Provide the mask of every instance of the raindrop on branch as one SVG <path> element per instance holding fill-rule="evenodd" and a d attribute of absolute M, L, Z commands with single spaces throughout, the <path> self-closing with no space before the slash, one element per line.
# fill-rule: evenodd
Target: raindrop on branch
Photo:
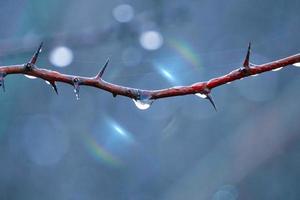
<path fill-rule="evenodd" d="M 147 100 L 137 100 L 133 99 L 134 102 L 138 109 L 142 110 L 146 110 L 146 109 L 150 108 L 150 107 L 153 102 L 153 100 L 145 99 Z"/>
<path fill-rule="evenodd" d="M 79 94 L 79 90 L 80 89 L 76 88 L 75 87 L 74 92 L 76 96 L 76 100 L 80 100 Z"/>
<path fill-rule="evenodd" d="M 23 75 L 26 77 L 30 79 L 36 79 L 38 77 L 27 75 Z"/>
<path fill-rule="evenodd" d="M 278 68 L 271 70 L 275 72 L 280 70 L 284 67 L 281 67 L 279 68 Z"/>
<path fill-rule="evenodd" d="M 300 62 L 296 63 L 294 63 L 293 66 L 298 67 L 300 67 Z"/>
<path fill-rule="evenodd" d="M 207 95 L 205 94 L 200 93 L 196 93 L 195 95 L 201 98 L 206 99 L 207 97 Z"/>

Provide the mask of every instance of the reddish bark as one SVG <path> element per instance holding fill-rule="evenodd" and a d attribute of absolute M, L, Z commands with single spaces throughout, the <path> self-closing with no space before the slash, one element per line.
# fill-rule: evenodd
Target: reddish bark
<path fill-rule="evenodd" d="M 300 54 L 296 54 L 282 59 L 271 62 L 265 64 L 257 65 L 250 64 L 249 60 L 250 52 L 250 43 L 248 50 L 243 66 L 223 76 L 217 77 L 205 82 L 198 82 L 188 86 L 173 87 L 157 90 L 145 90 L 136 88 L 132 88 L 114 84 L 107 82 L 102 79 L 102 76 L 108 64 L 108 60 L 105 64 L 101 71 L 94 77 L 86 77 L 63 74 L 55 71 L 39 68 L 35 65 L 39 54 L 41 50 L 41 45 L 32 58 L 28 63 L 19 65 L 5 66 L 0 66 L 0 82 L 3 87 L 4 85 L 4 77 L 11 74 L 23 74 L 37 77 L 49 82 L 57 93 L 57 89 L 55 83 L 60 82 L 66 83 L 71 85 L 74 87 L 76 95 L 78 95 L 80 86 L 84 85 L 98 88 L 109 92 L 116 96 L 116 95 L 125 96 L 137 100 L 153 100 L 157 99 L 198 93 L 205 94 L 207 98 L 213 103 L 211 98 L 209 95 L 212 89 L 222 85 L 248 76 L 255 75 L 294 64 L 300 62 Z"/>

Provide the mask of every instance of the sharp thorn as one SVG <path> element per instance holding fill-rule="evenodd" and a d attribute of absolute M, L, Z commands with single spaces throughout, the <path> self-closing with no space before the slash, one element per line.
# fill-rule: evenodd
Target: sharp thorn
<path fill-rule="evenodd" d="M 57 87 L 54 81 L 51 81 L 50 83 L 53 89 L 58 96 L 58 92 Z"/>
<path fill-rule="evenodd" d="M 249 42 L 247 53 L 244 61 L 243 66 L 245 69 L 250 69 L 250 62 L 249 62 L 251 50 L 251 42 Z"/>
<path fill-rule="evenodd" d="M 211 95 L 209 94 L 205 95 L 207 96 L 206 99 L 208 99 L 214 108 L 216 112 L 217 110 L 216 106 L 213 100 Z"/>
<path fill-rule="evenodd" d="M 5 74 L 4 73 L 0 73 L 0 87 L 1 85 L 4 93 L 5 91 L 5 78 L 4 80 Z"/>
<path fill-rule="evenodd" d="M 42 41 L 39 47 L 34 54 L 30 60 L 29 63 L 34 65 L 35 64 L 36 64 L 40 51 L 41 52 L 43 44 L 43 43 Z"/>
<path fill-rule="evenodd" d="M 105 71 L 107 66 L 108 66 L 110 59 L 108 58 L 105 64 L 96 76 L 96 79 L 99 80 L 103 75 Z"/>
<path fill-rule="evenodd" d="M 5 84 L 4 77 L 2 81 L 2 87 L 4 93 L 5 91 Z"/>
<path fill-rule="evenodd" d="M 112 93 L 113 97 L 116 97 L 117 95 L 118 94 Z"/>

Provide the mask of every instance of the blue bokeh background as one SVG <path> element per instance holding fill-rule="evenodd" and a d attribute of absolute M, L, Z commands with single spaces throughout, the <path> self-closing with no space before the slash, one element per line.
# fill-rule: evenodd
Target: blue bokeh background
<path fill-rule="evenodd" d="M 159 100 L 146 110 L 139 110 L 130 99 L 122 97 L 113 98 L 110 93 L 87 87 L 80 87 L 80 101 L 76 100 L 72 87 L 58 83 L 59 97 L 43 80 L 26 78 L 22 75 L 8 76 L 6 80 L 6 92 L 0 94 L 0 199 L 43 199 L 92 200 L 96 199 L 127 200 L 188 200 L 210 199 L 214 200 L 259 199 L 299 199 L 300 170 L 300 110 L 299 101 L 300 69 L 292 66 L 277 72 L 271 72 L 255 77 L 248 78 L 214 89 L 213 95 L 218 108 L 216 113 L 208 102 L 193 95 Z M 163 0 L 115 0 L 105 1 L 55 0 L 49 1 L 27 0 L 0 1 L 0 65 L 8 65 L 26 62 L 42 40 L 45 45 L 37 66 L 65 73 L 94 77 L 109 56 L 111 61 L 104 76 L 106 81 L 127 86 L 148 89 L 156 89 L 189 84 L 222 75 L 242 65 L 249 40 L 253 45 L 252 62 L 258 64 L 267 62 L 300 52 L 300 0 L 283 1 L 271 0 L 230 0 L 224 1 L 202 0 L 197 1 Z"/>

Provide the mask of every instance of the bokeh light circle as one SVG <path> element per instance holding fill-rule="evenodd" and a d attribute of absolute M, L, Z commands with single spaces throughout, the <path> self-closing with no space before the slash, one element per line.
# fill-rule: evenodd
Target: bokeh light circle
<path fill-rule="evenodd" d="M 142 56 L 140 52 L 137 48 L 133 47 L 129 47 L 125 49 L 122 53 L 122 59 L 123 63 L 127 66 L 135 66 L 139 64 L 141 62 Z"/>
<path fill-rule="evenodd" d="M 28 118 L 22 130 L 22 134 L 23 138 L 22 138 L 24 149 L 30 160 L 34 163 L 38 165 L 44 166 L 57 164 L 63 157 L 69 148 L 69 137 L 64 133 L 62 124 L 57 120 L 51 116 L 43 115 L 35 115 Z"/>
<path fill-rule="evenodd" d="M 155 31 L 146 31 L 142 33 L 139 40 L 142 47 L 147 50 L 156 50 L 160 48 L 163 44 L 163 38 L 161 34 L 159 32 Z"/>
<path fill-rule="evenodd" d="M 52 50 L 52 51 L 49 58 L 50 62 L 55 66 L 60 67 L 65 67 L 71 64 L 73 60 L 73 53 L 71 49 L 67 47 L 63 46 L 59 46 Z"/>
<path fill-rule="evenodd" d="M 113 16 L 115 19 L 117 21 L 121 23 L 125 23 L 129 22 L 133 19 L 134 15 L 134 10 L 132 6 L 127 4 L 121 4 L 114 8 L 112 12 Z"/>
<path fill-rule="evenodd" d="M 238 197 L 238 191 L 236 187 L 232 185 L 225 185 L 223 186 L 214 194 L 212 199 L 215 200 L 236 200 Z"/>

